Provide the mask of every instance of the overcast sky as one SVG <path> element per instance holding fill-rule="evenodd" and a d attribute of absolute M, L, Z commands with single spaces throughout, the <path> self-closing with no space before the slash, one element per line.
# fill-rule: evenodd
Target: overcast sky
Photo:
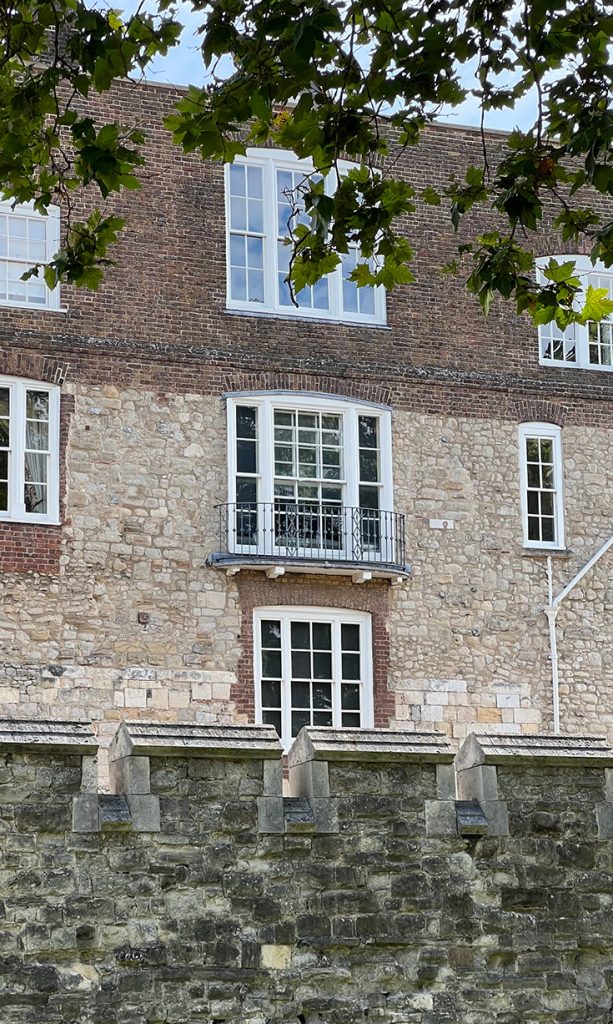
<path fill-rule="evenodd" d="M 205 71 L 199 48 L 199 39 L 196 32 L 202 16 L 202 12 L 194 12 L 189 3 L 178 2 L 179 19 L 185 26 L 180 45 L 171 50 L 165 58 L 161 58 L 152 63 L 147 72 L 147 78 L 162 83 L 169 83 L 182 85 L 193 84 L 197 85 L 205 83 L 206 78 Z M 488 113 L 486 127 L 504 130 L 511 130 L 516 127 L 525 128 L 529 126 L 534 115 L 531 97 L 525 97 L 513 110 L 495 111 Z M 460 106 L 453 109 L 439 119 L 450 123 L 479 126 L 480 122 L 480 111 L 474 98 L 469 98 Z M 126 15 L 132 13 L 137 5 L 136 0 L 126 0 L 122 3 L 115 0 L 115 6 L 121 6 Z M 467 73 L 467 84 L 470 77 Z"/>

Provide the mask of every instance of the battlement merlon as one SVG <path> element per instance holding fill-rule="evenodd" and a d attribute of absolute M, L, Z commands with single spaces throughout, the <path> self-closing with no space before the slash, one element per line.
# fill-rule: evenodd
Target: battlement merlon
<path fill-rule="evenodd" d="M 490 834 L 506 836 L 509 832 L 507 802 L 500 797 L 498 769 L 590 767 L 603 770 L 606 800 L 597 806 L 598 830 L 602 837 L 613 835 L 613 751 L 603 736 L 529 735 L 471 733 L 464 742 L 455 760 L 458 796 L 462 800 L 477 801 L 487 816 Z"/>
<path fill-rule="evenodd" d="M 23 720 L 3 718 L 0 722 L 0 749 L 19 749 L 23 751 L 63 750 L 70 754 L 79 754 L 95 757 L 98 749 L 98 743 L 90 723 L 79 720 Z"/>

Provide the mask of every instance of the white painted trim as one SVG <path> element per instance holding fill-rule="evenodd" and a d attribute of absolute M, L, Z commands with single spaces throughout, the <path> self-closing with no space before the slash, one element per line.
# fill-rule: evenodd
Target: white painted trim
<path fill-rule="evenodd" d="M 9 449 L 9 465 L 8 512 L 0 512 L 0 522 L 15 522 L 59 525 L 59 480 L 60 400 L 60 386 L 29 379 L 4 376 L 0 376 L 0 388 L 8 388 L 10 393 Z M 34 389 L 46 392 L 49 396 L 49 437 L 47 494 L 48 512 L 44 514 L 26 512 L 23 499 L 24 483 L 25 419 L 25 402 L 26 390 Z"/>
<path fill-rule="evenodd" d="M 49 206 L 46 218 L 35 210 L 32 202 L 14 205 L 9 201 L 0 200 L 0 213 L 15 217 L 22 216 L 32 218 L 38 218 L 44 221 L 46 225 L 46 262 L 50 261 L 60 249 L 60 207 L 53 205 Z M 45 285 L 46 302 L 43 304 L 27 302 L 17 302 L 0 299 L 0 308 L 20 308 L 35 311 L 60 311 L 60 287 L 51 290 Z M 0 263 L 11 262 L 23 262 L 25 271 L 31 265 L 24 261 L 16 261 L 2 257 Z"/>
<path fill-rule="evenodd" d="M 541 273 L 542 268 L 547 266 L 549 261 L 553 259 L 560 263 L 574 261 L 577 276 L 583 279 L 583 288 L 576 298 L 574 308 L 580 310 L 584 303 L 588 285 L 591 283 L 590 278 L 595 275 L 608 277 L 613 280 L 613 267 L 607 267 L 600 261 L 592 262 L 590 258 L 584 255 L 563 254 L 558 255 L 539 257 L 535 260 L 537 279 L 541 284 L 546 280 Z M 543 333 L 543 327 L 539 327 L 538 332 L 539 356 L 539 364 L 544 366 L 570 370 L 575 369 L 586 369 L 599 372 L 613 372 L 613 366 L 590 363 L 589 358 L 589 334 L 588 325 L 573 324 L 576 333 L 575 352 L 575 360 L 571 362 L 546 358 L 543 354 L 544 342 Z"/>
<path fill-rule="evenodd" d="M 231 298 L 230 236 L 230 164 L 226 164 L 224 172 L 224 199 L 226 234 L 226 306 L 228 310 L 256 313 L 267 313 L 290 319 L 294 318 L 380 326 L 386 325 L 386 299 L 385 290 L 381 285 L 374 288 L 374 315 L 345 312 L 342 307 L 342 269 L 340 264 L 328 275 L 330 304 L 328 309 L 322 310 L 291 306 L 282 306 L 278 300 L 278 292 L 276 200 L 276 170 L 280 169 L 308 174 L 313 172 L 313 165 L 311 160 L 298 160 L 292 151 L 260 148 L 249 148 L 245 157 L 237 156 L 233 163 L 243 165 L 256 165 L 262 168 L 264 205 L 263 216 L 263 235 L 264 303 L 257 303 Z M 338 166 L 342 174 L 355 165 L 342 161 Z"/>
<path fill-rule="evenodd" d="M 552 550 L 560 550 L 565 548 L 564 531 L 564 496 L 561 428 L 553 424 L 532 422 L 521 424 L 518 429 L 520 498 L 524 547 L 531 549 Z M 528 492 L 527 475 L 526 442 L 527 438 L 545 438 L 553 441 L 554 474 L 555 480 L 554 508 L 556 540 L 552 542 L 529 540 L 528 535 L 528 505 L 527 498 Z"/>
<path fill-rule="evenodd" d="M 341 481 L 330 481 L 344 487 L 343 507 L 359 507 L 359 475 L 358 416 L 371 415 L 379 420 L 380 440 L 380 512 L 393 512 L 392 440 L 391 411 L 386 407 L 325 394 L 293 392 L 235 392 L 227 397 L 227 437 L 228 503 L 236 503 L 236 407 L 243 405 L 257 408 L 257 502 L 274 502 L 274 448 L 273 409 L 304 410 L 336 414 L 343 418 L 343 442 L 344 476 Z M 239 545 L 239 551 L 246 554 L 248 550 Z"/>
<path fill-rule="evenodd" d="M 360 625 L 361 728 L 372 728 L 374 723 L 373 680 L 372 618 L 369 613 L 335 608 L 281 605 L 257 607 L 253 613 L 253 674 L 255 694 L 255 724 L 262 724 L 261 681 L 260 677 L 261 655 L 261 633 L 260 624 L 263 619 L 279 619 L 281 623 L 281 651 L 282 671 L 281 692 L 282 714 L 282 743 L 286 752 L 294 741 L 291 735 L 291 701 L 289 691 L 291 683 L 289 633 L 291 621 L 325 622 L 332 624 L 332 645 L 333 683 L 332 687 L 333 719 L 333 728 L 342 728 L 340 696 L 341 668 L 340 628 L 343 623 Z"/>

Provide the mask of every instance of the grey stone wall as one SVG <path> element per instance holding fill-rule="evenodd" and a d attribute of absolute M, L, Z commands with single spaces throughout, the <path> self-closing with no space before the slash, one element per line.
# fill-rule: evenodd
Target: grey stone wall
<path fill-rule="evenodd" d="M 274 751 L 256 743 L 249 749 L 182 749 L 178 739 L 175 749 L 149 758 L 151 797 L 159 799 L 159 831 L 136 832 L 127 816 L 106 814 L 88 831 L 71 831 L 72 801 L 97 799 L 81 775 L 82 755 L 61 749 L 0 745 L 1 897 L 0 963 L 1 1021 L 10 1024 L 384 1024 L 609 1024 L 613 998 L 611 889 L 613 840 L 606 837 L 602 808 L 609 806 L 611 750 L 602 760 L 577 757 L 568 765 L 560 757 L 512 758 L 495 766 L 498 800 L 508 806 L 508 835 L 463 836 L 441 826 L 435 807 L 450 803 L 440 784 L 448 768 L 428 752 L 397 755 L 342 751 L 326 762 L 327 800 L 334 801 L 339 821 L 326 832 L 287 814 L 283 831 L 258 831 L 258 805 L 270 784 Z M 139 749 L 137 779 L 146 767 Z"/>

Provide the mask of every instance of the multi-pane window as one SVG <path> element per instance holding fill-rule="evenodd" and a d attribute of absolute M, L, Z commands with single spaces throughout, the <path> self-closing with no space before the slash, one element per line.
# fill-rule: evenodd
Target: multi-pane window
<path fill-rule="evenodd" d="M 368 557 L 368 552 L 381 552 L 382 539 L 381 516 L 391 515 L 390 416 L 385 410 L 325 397 L 267 395 L 229 399 L 230 532 L 234 547 L 243 550 L 250 548 L 264 554 L 293 554 L 345 558 Z M 392 532 L 387 521 L 383 531 L 391 542 Z"/>
<path fill-rule="evenodd" d="M 36 522 L 58 522 L 58 478 L 59 464 L 58 445 L 59 389 L 31 382 L 0 377 L 0 519 L 6 518 Z"/>
<path fill-rule="evenodd" d="M 9 203 L 0 202 L 0 305 L 46 308 L 57 308 L 59 301 L 59 290 L 49 291 L 40 273 L 26 281 L 21 280 L 24 273 L 35 264 L 48 262 L 59 248 L 59 211 L 53 207 L 47 216 L 43 216 L 27 205 L 18 205 L 13 209 Z"/>
<path fill-rule="evenodd" d="M 304 610 L 274 608 L 257 611 L 255 617 L 255 672 L 258 721 L 275 726 L 286 749 L 304 726 L 358 728 L 372 725 L 372 682 L 370 618 L 362 613 L 314 609 Z"/>
<path fill-rule="evenodd" d="M 311 167 L 308 162 L 298 161 L 291 152 L 251 149 L 245 158 L 238 158 L 226 170 L 226 197 L 228 268 L 228 304 L 229 308 L 359 322 L 385 323 L 385 296 L 382 288 L 359 287 L 348 277 L 360 260 L 359 250 L 354 247 L 344 256 L 335 270 L 293 297 L 286 279 L 289 271 L 292 248 L 287 242 L 298 223 L 308 224 L 303 199 Z M 333 188 L 332 174 L 325 187 Z"/>
<path fill-rule="evenodd" d="M 524 542 L 526 546 L 558 548 L 563 546 L 562 486 L 562 469 L 560 428 L 546 424 L 528 424 L 520 426 L 520 461 Z"/>
<path fill-rule="evenodd" d="M 586 324 L 572 324 L 563 331 L 553 321 L 539 328 L 540 358 L 541 364 L 607 370 L 613 370 L 613 317 L 609 316 L 598 323 L 590 321 Z M 613 299 L 613 270 L 605 268 L 601 263 L 593 264 L 586 256 L 556 256 L 557 262 L 575 261 L 576 275 L 582 280 L 583 288 L 577 299 L 577 310 L 583 306 L 588 286 L 607 290 L 609 298 Z M 537 275 L 542 283 L 547 282 L 540 269 L 548 264 L 550 257 L 542 257 L 537 262 Z"/>

